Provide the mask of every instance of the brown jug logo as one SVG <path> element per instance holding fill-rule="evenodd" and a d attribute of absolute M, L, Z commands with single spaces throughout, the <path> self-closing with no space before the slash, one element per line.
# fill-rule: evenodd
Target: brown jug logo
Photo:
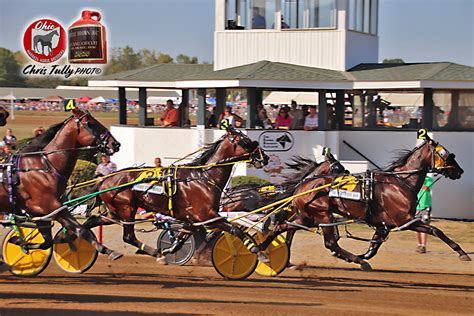
<path fill-rule="evenodd" d="M 71 25 L 68 30 L 69 40 L 69 63 L 86 63 L 105 64 L 107 60 L 106 32 L 104 25 L 101 24 L 101 14 L 96 11 L 83 10 L 82 13 L 82 17 Z"/>

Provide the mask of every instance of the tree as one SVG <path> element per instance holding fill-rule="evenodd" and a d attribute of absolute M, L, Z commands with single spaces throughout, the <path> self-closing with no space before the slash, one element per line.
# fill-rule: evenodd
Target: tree
<path fill-rule="evenodd" d="M 158 62 L 159 64 L 163 63 L 167 64 L 165 63 L 173 63 L 173 59 L 170 55 L 162 53 L 161 52 L 158 58 Z"/>
<path fill-rule="evenodd" d="M 393 59 L 385 59 L 384 58 L 383 63 L 394 64 L 405 64 L 404 60 L 400 58 L 397 58 Z"/>
<path fill-rule="evenodd" d="M 110 74 L 130 70 L 141 68 L 143 66 L 142 63 L 140 54 L 134 51 L 130 46 L 127 46 L 123 48 L 117 48 L 113 49 L 110 60 L 105 69 L 105 74 Z"/>
<path fill-rule="evenodd" d="M 5 48 L 0 48 L 0 86 L 10 87 L 19 86 L 24 86 L 24 77 L 20 74 L 21 68 L 15 58 L 14 54 L 9 50 Z"/>
<path fill-rule="evenodd" d="M 179 54 L 176 58 L 177 63 L 180 64 L 197 64 L 198 62 L 198 58 L 194 56 L 192 57 L 190 57 L 184 54 Z"/>

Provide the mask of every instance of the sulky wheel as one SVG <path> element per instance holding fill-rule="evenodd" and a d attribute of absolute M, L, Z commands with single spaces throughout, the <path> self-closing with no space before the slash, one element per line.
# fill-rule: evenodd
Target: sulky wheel
<path fill-rule="evenodd" d="M 67 230 L 61 229 L 54 238 L 55 242 L 53 246 L 53 256 L 56 263 L 63 271 L 70 273 L 75 273 L 77 274 L 85 272 L 93 266 L 98 256 L 98 252 L 94 246 L 84 239 L 73 235 L 73 233 Z"/>
<path fill-rule="evenodd" d="M 51 259 L 52 252 L 51 248 L 45 250 L 41 249 L 25 250 L 21 247 L 8 241 L 12 238 L 21 234 L 26 242 L 31 243 L 40 244 L 44 242 L 44 238 L 38 230 L 34 228 L 18 227 L 18 232 L 12 228 L 5 237 L 2 243 L 3 249 L 3 261 L 9 265 L 11 273 L 16 276 L 27 277 L 36 276 L 46 269 Z"/>
<path fill-rule="evenodd" d="M 217 272 L 222 276 L 228 279 L 236 280 L 245 279 L 253 273 L 256 267 L 258 262 L 256 254 L 250 252 L 246 247 L 241 239 L 224 231 L 216 240 L 212 248 L 212 252 L 211 256 L 213 265 Z"/>
<path fill-rule="evenodd" d="M 184 243 L 182 247 L 175 252 L 171 253 L 165 255 L 165 260 L 167 264 L 174 265 L 185 265 L 194 255 L 196 247 L 196 243 L 195 236 L 191 235 Z M 169 248 L 173 245 L 175 238 L 178 234 L 178 230 L 183 227 L 178 224 L 172 224 L 170 228 L 162 231 L 159 236 L 157 242 L 157 247 L 160 252 L 165 249 Z"/>
<path fill-rule="evenodd" d="M 270 261 L 271 262 L 265 263 L 259 261 L 255 272 L 262 276 L 276 276 L 285 270 L 289 261 L 290 257 L 290 251 L 285 239 L 282 235 L 278 235 L 270 244 L 265 251 Z M 263 233 L 257 232 L 254 238 L 258 243 L 262 243 L 266 237 Z"/>

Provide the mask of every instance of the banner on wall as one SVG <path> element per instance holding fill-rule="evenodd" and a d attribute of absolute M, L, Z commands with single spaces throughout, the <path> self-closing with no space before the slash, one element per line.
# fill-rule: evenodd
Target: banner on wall
<path fill-rule="evenodd" d="M 254 140 L 258 140 L 260 146 L 269 157 L 269 162 L 263 169 L 247 168 L 247 175 L 259 177 L 271 182 L 279 184 L 285 181 L 284 175 L 291 173 L 286 167 L 286 163 L 291 161 L 291 157 L 298 156 L 317 160 L 322 157 L 322 149 L 325 143 L 324 136 L 316 132 L 297 131 L 275 130 L 248 130 L 247 135 Z"/>

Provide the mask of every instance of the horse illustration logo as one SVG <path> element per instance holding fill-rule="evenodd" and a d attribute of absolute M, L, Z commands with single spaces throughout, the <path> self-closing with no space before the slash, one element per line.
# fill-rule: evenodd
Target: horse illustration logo
<path fill-rule="evenodd" d="M 55 48 L 56 48 L 59 42 L 60 36 L 59 28 L 57 28 L 52 31 L 43 35 L 37 34 L 39 35 L 34 35 L 33 40 L 33 48 L 36 53 L 48 56 L 52 53 L 54 47 Z M 40 30 L 33 30 L 33 33 L 39 33 Z M 54 38 L 56 35 L 57 39 Z"/>
<path fill-rule="evenodd" d="M 23 41 L 24 48 L 27 54 L 33 61 L 41 63 L 49 63 L 58 61 L 62 56 L 66 50 L 66 34 L 64 28 L 56 21 L 49 19 L 39 19 L 29 25 L 25 31 Z"/>

